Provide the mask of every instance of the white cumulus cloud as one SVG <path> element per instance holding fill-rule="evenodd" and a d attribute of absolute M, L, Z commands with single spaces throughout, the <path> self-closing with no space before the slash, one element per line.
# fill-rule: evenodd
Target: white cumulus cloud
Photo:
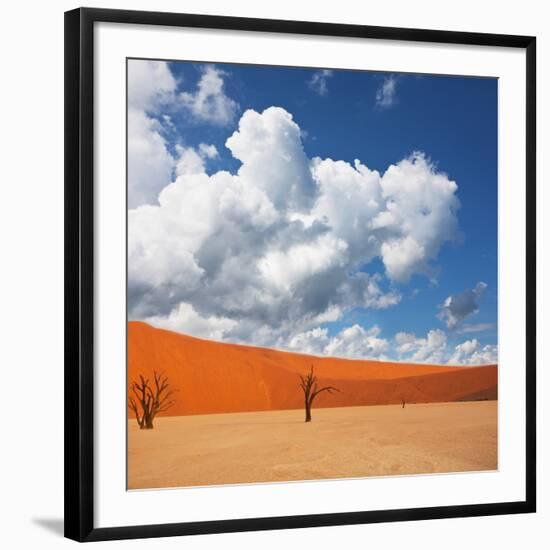
<path fill-rule="evenodd" d="M 198 337 L 221 340 L 227 331 L 234 327 L 235 321 L 230 319 L 213 316 L 204 318 L 199 315 L 190 304 L 181 302 L 168 316 L 154 316 L 146 318 L 145 320 L 155 326 L 181 332 L 192 334 Z"/>
<path fill-rule="evenodd" d="M 290 340 L 288 347 L 301 352 L 323 356 L 333 356 L 352 358 L 360 358 L 383 359 L 390 348 L 390 343 L 385 339 L 380 337 L 380 328 L 376 326 L 367 329 L 357 324 L 355 324 L 342 330 L 336 335 L 331 338 L 328 334 L 328 330 L 318 327 L 308 331 L 294 335 Z"/>
<path fill-rule="evenodd" d="M 475 350 L 469 358 L 467 362 L 471 365 L 496 364 L 498 361 L 498 346 L 496 345 L 487 344 L 479 349 Z"/>
<path fill-rule="evenodd" d="M 480 365 L 497 363 L 498 359 L 498 350 L 496 345 L 488 345 L 482 346 L 476 338 L 471 340 L 467 340 L 455 347 L 453 352 L 448 361 L 449 364 L 455 364 Z"/>
<path fill-rule="evenodd" d="M 429 331 L 425 337 L 417 337 L 412 333 L 401 332 L 396 334 L 394 338 L 396 345 L 397 354 L 402 358 L 414 362 L 423 363 L 442 364 L 446 362 L 447 352 L 447 337 L 445 333 L 437 328 Z"/>
<path fill-rule="evenodd" d="M 421 363 L 458 365 L 481 365 L 498 363 L 498 349 L 496 345 L 488 345 L 482 346 L 477 339 L 467 340 L 453 347 L 448 341 L 446 334 L 441 329 L 432 329 L 423 337 L 417 337 L 414 333 L 400 332 L 395 335 L 393 341 L 393 348 L 397 356 L 403 360 Z"/>
<path fill-rule="evenodd" d="M 130 209 L 146 204 L 157 204 L 159 193 L 173 181 L 173 173 L 200 173 L 206 159 L 218 158 L 218 151 L 213 144 L 200 143 L 197 148 L 177 146 L 174 154 L 170 150 L 166 135 L 177 130 L 172 114 L 182 110 L 190 112 L 195 119 L 214 124 L 228 124 L 234 119 L 238 104 L 224 93 L 224 72 L 208 65 L 204 70 L 195 91 L 178 91 L 186 82 L 176 81 L 167 62 L 132 59 L 128 61 L 128 203 Z"/>
<path fill-rule="evenodd" d="M 155 324 L 201 336 L 213 334 L 224 340 L 351 357 L 386 357 L 393 345 L 381 335 L 379 329 L 351 325 L 330 338 L 321 324 L 340 320 L 354 308 L 382 309 L 394 306 L 403 298 L 398 286 L 416 273 L 429 276 L 443 243 L 453 240 L 458 232 L 456 183 L 440 172 L 419 152 L 389 167 L 382 175 L 357 159 L 353 164 L 341 160 L 308 158 L 303 148 L 301 129 L 291 114 L 281 107 L 269 107 L 260 113 L 249 109 L 241 117 L 236 130 L 227 138 L 226 147 L 241 164 L 235 174 L 222 170 L 206 174 L 205 164 L 219 155 L 215 147 L 204 143 L 194 147 L 177 147 L 173 162 L 173 177 L 160 191 L 157 202 L 139 202 L 128 212 L 128 298 L 130 319 L 146 319 Z M 437 330 L 416 341 L 413 356 L 420 361 L 438 360 Z M 384 264 L 385 274 L 367 272 L 370 263 L 377 258 Z"/>
<path fill-rule="evenodd" d="M 179 99 L 184 107 L 198 120 L 202 120 L 221 125 L 227 125 L 233 121 L 238 108 L 238 103 L 225 94 L 223 77 L 227 75 L 227 73 L 210 65 L 204 68 L 200 79 L 194 92 L 184 91 L 179 94 Z"/>
<path fill-rule="evenodd" d="M 430 262 L 436 258 L 443 243 L 455 240 L 458 235 L 458 227 L 457 214 L 460 204 L 456 194 L 458 186 L 443 173 L 437 171 L 424 155 L 418 152 L 387 169 L 380 181 L 385 207 L 373 221 L 372 226 L 385 233 L 384 245 L 380 253 L 388 275 L 391 279 L 401 282 L 407 282 L 413 273 L 430 274 Z"/>
<path fill-rule="evenodd" d="M 168 63 L 161 61 L 152 61 L 146 60 L 132 59 L 128 60 L 127 73 L 128 105 L 130 109 L 136 109 L 148 112 L 156 112 L 160 107 L 173 101 L 177 83 L 170 70 Z"/>
<path fill-rule="evenodd" d="M 384 354 L 389 350 L 389 342 L 385 339 L 379 338 L 380 332 L 379 327 L 375 326 L 368 330 L 357 324 L 343 330 L 328 343 L 324 350 L 327 356 L 335 356 L 357 358 L 384 358 Z"/>
<path fill-rule="evenodd" d="M 160 125 L 157 120 L 148 116 L 145 111 L 129 108 L 127 121 L 128 130 L 128 208 L 134 208 L 143 204 L 155 204 L 160 191 L 171 182 L 174 165 L 174 159 L 168 151 L 165 139 L 162 135 Z"/>
<path fill-rule="evenodd" d="M 330 341 L 328 334 L 328 329 L 317 327 L 308 331 L 296 334 L 291 337 L 288 344 L 289 349 L 298 351 L 301 353 L 323 356 L 326 348 Z"/>
<path fill-rule="evenodd" d="M 218 157 L 219 155 L 218 151 L 215 145 L 210 144 L 200 143 L 199 146 L 199 154 L 204 158 L 213 159 Z"/>
<path fill-rule="evenodd" d="M 128 207 L 133 208 L 142 204 L 155 204 L 159 191 L 171 182 L 174 160 L 168 150 L 160 122 L 152 116 L 163 106 L 173 101 L 176 84 L 167 63 L 158 61 L 129 60 L 127 65 L 128 87 L 128 111 L 127 115 L 128 145 Z"/>
<path fill-rule="evenodd" d="M 191 147 L 184 147 L 177 144 L 175 148 L 178 156 L 175 162 L 175 167 L 176 175 L 179 176 L 185 174 L 199 174 L 205 171 L 205 161 L 209 159 L 215 159 L 218 155 L 218 151 L 214 145 L 209 145 L 204 143 L 200 143 L 198 149 Z"/>
<path fill-rule="evenodd" d="M 277 249 L 269 251 L 258 263 L 259 270 L 268 285 L 274 285 L 288 291 L 294 286 L 318 273 L 326 272 L 333 266 L 343 267 L 347 261 L 347 246 L 344 241 L 336 239 L 331 235 L 327 233 L 321 235 L 316 239 L 310 242 L 297 244 L 285 250 Z"/>
<path fill-rule="evenodd" d="M 311 208 L 316 190 L 309 168 L 309 163 L 303 148 L 300 129 L 289 112 L 279 107 L 271 107 L 260 113 L 248 109 L 240 119 L 238 129 L 226 140 L 226 145 L 236 159 L 240 160 L 242 164 L 238 171 L 238 177 L 247 185 L 255 187 L 263 191 L 278 211 L 296 210 L 301 211 Z"/>

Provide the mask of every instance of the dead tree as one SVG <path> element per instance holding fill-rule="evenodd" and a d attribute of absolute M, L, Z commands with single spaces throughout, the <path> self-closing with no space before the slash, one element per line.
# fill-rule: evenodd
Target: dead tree
<path fill-rule="evenodd" d="M 149 379 L 145 379 L 143 375 L 139 375 L 139 382 L 134 381 L 130 387 L 134 395 L 129 397 L 128 406 L 134 413 L 140 429 L 153 429 L 153 422 L 156 415 L 160 412 L 165 411 L 174 404 L 170 399 L 175 390 L 168 390 L 168 378 L 161 373 L 154 372 L 154 385 L 149 385 Z"/>
<path fill-rule="evenodd" d="M 301 384 L 300 385 L 304 393 L 305 409 L 305 422 L 311 422 L 311 407 L 316 396 L 320 393 L 324 391 L 331 393 L 334 391 L 341 391 L 335 387 L 329 386 L 318 388 L 317 379 L 313 372 L 313 366 L 311 366 L 311 370 L 307 376 L 300 375 Z"/>
<path fill-rule="evenodd" d="M 402 408 L 406 408 L 405 407 L 406 402 L 404 397 L 401 397 L 402 407 Z"/>

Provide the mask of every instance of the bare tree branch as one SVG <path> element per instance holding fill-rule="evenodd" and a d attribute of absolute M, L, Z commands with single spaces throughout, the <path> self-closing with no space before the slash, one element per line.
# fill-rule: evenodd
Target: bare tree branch
<path fill-rule="evenodd" d="M 341 391 L 337 388 L 330 386 L 326 386 L 328 387 L 324 387 L 318 390 L 313 393 L 311 399 L 312 399 L 320 393 L 324 391 L 326 391 L 330 394 L 332 394 L 333 391 L 339 392 Z"/>
<path fill-rule="evenodd" d="M 300 387 L 304 393 L 304 397 L 306 417 L 305 419 L 306 423 L 311 421 L 311 407 L 316 396 L 321 392 L 326 391 L 330 394 L 334 391 L 340 392 L 340 389 L 330 386 L 318 388 L 318 382 L 317 378 L 314 374 L 312 365 L 309 373 L 305 376 L 299 375 L 301 382 Z"/>
<path fill-rule="evenodd" d="M 149 380 L 140 374 L 139 377 L 139 382 L 135 381 L 131 384 L 130 389 L 136 398 L 130 395 L 128 399 L 128 407 L 133 410 L 137 421 L 141 429 L 152 429 L 154 419 L 157 413 L 166 411 L 175 403 L 169 400 L 177 390 L 169 389 L 168 377 L 161 372 L 154 371 L 153 381 L 154 385 L 150 385 Z"/>

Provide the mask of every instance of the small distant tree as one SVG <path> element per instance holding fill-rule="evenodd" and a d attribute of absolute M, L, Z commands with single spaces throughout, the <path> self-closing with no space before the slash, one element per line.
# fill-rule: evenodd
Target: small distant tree
<path fill-rule="evenodd" d="M 340 392 L 340 390 L 331 386 L 326 386 L 318 389 L 317 379 L 313 371 L 313 365 L 308 375 L 304 376 L 300 375 L 301 384 L 300 385 L 304 393 L 305 415 L 305 422 L 311 422 L 311 409 L 314 399 L 320 392 L 326 391 L 331 394 L 333 391 Z"/>
<path fill-rule="evenodd" d="M 405 408 L 406 401 L 404 396 L 401 396 L 402 408 Z"/>
<path fill-rule="evenodd" d="M 149 384 L 149 379 L 145 379 L 143 375 L 139 375 L 139 381 L 134 381 L 130 387 L 134 395 L 129 397 L 128 406 L 134 413 L 140 429 L 153 429 L 153 423 L 156 415 L 161 412 L 165 411 L 173 405 L 171 398 L 175 391 L 169 389 L 168 378 L 161 373 L 154 372 L 154 379 L 153 384 Z"/>

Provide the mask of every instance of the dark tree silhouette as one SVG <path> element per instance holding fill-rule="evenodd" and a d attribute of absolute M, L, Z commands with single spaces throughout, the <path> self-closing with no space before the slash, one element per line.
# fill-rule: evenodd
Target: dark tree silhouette
<path fill-rule="evenodd" d="M 305 407 L 305 422 L 311 422 L 311 407 L 316 396 L 320 393 L 324 391 L 331 393 L 334 391 L 341 391 L 335 387 L 329 386 L 318 388 L 317 379 L 313 372 L 313 366 L 311 366 L 311 370 L 307 376 L 300 375 L 301 384 L 300 385 L 304 393 Z"/>
<path fill-rule="evenodd" d="M 129 396 L 128 407 L 133 410 L 140 429 L 153 429 L 153 422 L 157 413 L 167 410 L 173 403 L 170 399 L 175 390 L 168 390 L 168 379 L 161 373 L 154 372 L 154 385 L 149 385 L 149 379 L 144 379 L 143 375 L 139 375 L 139 382 L 134 381 L 130 387 L 135 396 Z"/>
<path fill-rule="evenodd" d="M 402 408 L 405 408 L 406 401 L 404 397 L 402 395 L 401 400 L 402 404 Z"/>

